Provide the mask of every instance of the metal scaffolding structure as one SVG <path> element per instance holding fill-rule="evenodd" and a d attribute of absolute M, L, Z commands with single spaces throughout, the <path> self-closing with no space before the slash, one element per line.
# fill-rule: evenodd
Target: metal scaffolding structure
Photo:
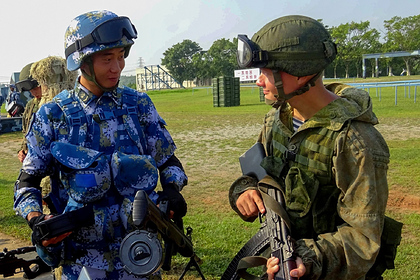
<path fill-rule="evenodd" d="M 149 66 L 145 66 L 142 68 L 137 69 L 136 74 L 136 83 L 137 89 L 142 91 L 155 90 L 167 89 L 182 88 L 186 88 L 177 81 L 164 69 L 159 65 L 151 65 Z"/>
<path fill-rule="evenodd" d="M 374 58 L 375 60 L 375 76 L 377 77 L 379 76 L 379 72 L 378 59 L 383 58 L 401 57 L 408 56 L 419 56 L 420 54 L 420 50 L 415 50 L 413 51 L 399 51 L 384 53 L 363 54 L 362 55 L 362 62 L 363 78 L 366 78 L 366 71 L 365 60 Z"/>

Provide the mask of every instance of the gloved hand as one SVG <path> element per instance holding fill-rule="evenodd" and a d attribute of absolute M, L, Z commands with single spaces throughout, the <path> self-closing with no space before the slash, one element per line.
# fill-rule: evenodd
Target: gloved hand
<path fill-rule="evenodd" d="M 28 221 L 28 224 L 33 231 L 35 225 L 40 222 L 44 220 L 46 215 L 45 214 L 41 214 L 41 215 L 33 217 Z"/>
<path fill-rule="evenodd" d="M 42 244 L 42 237 L 40 232 L 38 231 L 40 230 L 35 229 L 35 225 L 43 221 L 45 221 L 44 220 L 46 216 L 45 214 L 41 214 L 41 215 L 33 217 L 28 221 L 28 224 L 32 230 L 32 243 L 35 245 L 41 246 Z"/>
<path fill-rule="evenodd" d="M 175 219 L 179 219 L 186 215 L 187 209 L 187 205 L 183 197 L 174 184 L 168 184 L 164 186 L 163 185 L 163 190 L 158 192 L 159 197 L 157 201 L 157 205 L 158 204 L 162 201 L 168 201 L 168 208 L 174 212 L 174 217 Z"/>

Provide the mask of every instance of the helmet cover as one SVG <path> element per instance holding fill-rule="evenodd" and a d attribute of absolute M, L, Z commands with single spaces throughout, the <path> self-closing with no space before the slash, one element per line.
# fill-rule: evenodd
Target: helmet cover
<path fill-rule="evenodd" d="M 124 17 L 120 18 L 115 13 L 104 10 L 102 11 L 93 11 L 81 15 L 72 20 L 65 33 L 65 45 L 67 64 L 67 68 L 71 71 L 79 69 L 84 59 L 93 53 L 112 48 L 123 47 L 125 48 L 125 57 L 127 57 L 131 46 L 134 42 L 132 39 L 136 38 L 137 33 L 133 25 L 131 25 L 135 32 L 135 36 L 127 36 L 127 32 L 119 33 L 112 32 L 114 33 L 112 35 L 116 36 L 120 35 L 116 41 L 105 43 L 98 42 L 98 40 L 93 37 L 93 42 L 85 46 L 79 42 L 84 38 L 86 38 L 95 33 L 98 28 L 105 23 L 112 20 L 123 19 L 130 20 Z M 130 34 L 134 35 L 132 29 Z M 106 32 L 105 27 L 102 31 Z"/>
<path fill-rule="evenodd" d="M 291 15 L 278 18 L 268 23 L 256 33 L 254 35 L 251 40 L 258 45 L 260 49 L 273 54 L 272 58 L 265 67 L 279 70 L 295 76 L 306 76 L 318 73 L 325 69 L 335 58 L 337 54 L 336 45 L 332 40 L 330 35 L 321 22 L 309 17 L 298 15 Z M 281 55 L 281 59 L 276 59 L 276 54 Z"/>

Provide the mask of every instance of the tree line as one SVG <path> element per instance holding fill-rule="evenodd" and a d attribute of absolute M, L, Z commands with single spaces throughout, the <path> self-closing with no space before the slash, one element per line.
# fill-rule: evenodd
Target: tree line
<path fill-rule="evenodd" d="M 337 57 L 333 63 L 325 69 L 325 77 L 338 78 L 361 77 L 362 73 L 362 55 L 365 54 L 420 50 L 420 15 L 405 17 L 394 16 L 389 20 L 384 21 L 384 32 L 383 36 L 377 29 L 371 27 L 369 21 L 353 22 L 331 27 L 324 25 L 337 45 L 338 53 Z M 170 47 L 164 52 L 161 64 L 165 66 L 176 80 L 181 83 L 187 80 L 199 80 L 203 81 L 220 76 L 233 76 L 234 69 L 238 69 L 236 60 L 237 38 L 230 40 L 223 38 L 214 42 L 208 51 L 203 50 L 198 43 L 187 39 Z M 420 74 L 420 56 L 407 56 L 380 59 L 379 70 L 380 75 L 404 75 Z M 370 59 L 365 72 L 375 76 L 375 59 Z"/>

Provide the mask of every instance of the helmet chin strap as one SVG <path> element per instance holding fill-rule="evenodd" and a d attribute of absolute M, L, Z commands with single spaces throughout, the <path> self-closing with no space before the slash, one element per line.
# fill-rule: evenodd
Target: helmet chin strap
<path fill-rule="evenodd" d="M 278 93 L 276 97 L 278 99 L 277 100 L 268 105 L 270 105 L 276 108 L 277 108 L 286 101 L 294 97 L 295 96 L 300 95 L 308 91 L 311 87 L 315 86 L 315 83 L 322 73 L 322 71 L 318 73 L 309 80 L 305 85 L 298 89 L 290 93 L 286 94 L 285 95 L 283 84 L 280 73 L 280 71 L 273 69 L 272 71 L 273 73 L 275 85 L 276 88 Z"/>
<path fill-rule="evenodd" d="M 108 92 L 112 91 L 118 87 L 119 81 L 118 81 L 114 87 L 108 88 L 101 86 L 96 80 L 93 64 L 91 57 L 87 57 L 84 62 L 85 63 L 89 66 L 89 72 L 91 73 L 90 75 L 82 68 L 80 68 L 81 71 L 84 78 L 85 78 L 89 81 L 93 82 L 96 86 L 104 92 Z"/>

